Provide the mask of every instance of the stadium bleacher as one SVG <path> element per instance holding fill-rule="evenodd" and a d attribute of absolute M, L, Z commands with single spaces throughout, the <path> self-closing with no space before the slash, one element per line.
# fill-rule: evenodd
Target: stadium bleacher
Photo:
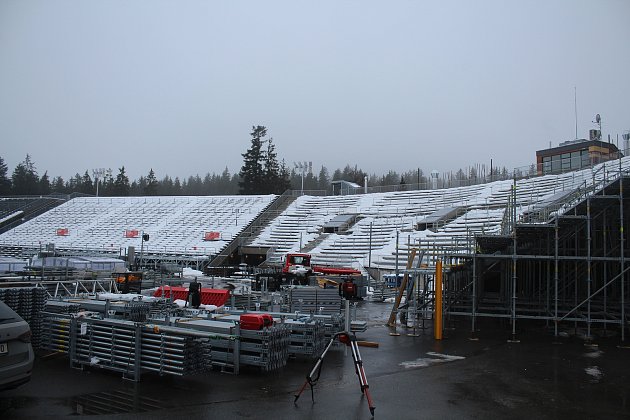
<path fill-rule="evenodd" d="M 509 199 L 514 197 L 516 214 L 523 215 L 545 202 L 577 189 L 585 189 L 604 179 L 607 172 L 630 169 L 630 157 L 579 171 L 446 189 L 402 191 L 332 196 L 299 196 L 245 245 L 272 248 L 276 254 L 303 251 L 311 252 L 313 263 L 349 265 L 361 269 L 369 264 L 377 268 L 394 268 L 397 261 L 404 266 L 409 247 L 418 247 L 425 251 L 426 262 L 441 252 L 470 252 L 475 234 L 500 233 Z M 142 244 L 146 254 L 215 256 L 252 221 L 260 215 L 279 196 L 265 195 L 260 196 L 146 197 L 87 197 L 75 198 L 11 230 L 0 235 L 0 245 L 7 247 L 37 247 L 41 244 L 54 243 L 57 249 L 82 250 L 100 250 L 116 253 L 130 246 L 141 247 L 141 231 L 150 235 L 150 240 Z M 457 209 L 430 229 L 416 230 L 419 222 L 440 209 Z M 340 232 L 323 232 L 323 226 L 341 214 L 353 221 Z"/>
<path fill-rule="evenodd" d="M 214 255 L 231 240 L 275 199 L 274 195 L 257 196 L 154 197 L 87 197 L 75 198 L 5 233 L 0 235 L 0 244 L 36 247 L 40 244 L 54 243 L 57 249 L 82 251 L 87 250 L 101 250 L 105 252 L 117 253 L 129 246 L 142 247 L 147 254 L 158 253 L 169 255 Z M 220 232 L 220 237 L 215 241 L 204 241 L 206 231 Z M 141 235 L 126 235 L 127 231 L 142 232 L 149 235 L 149 241 L 142 243 Z"/>

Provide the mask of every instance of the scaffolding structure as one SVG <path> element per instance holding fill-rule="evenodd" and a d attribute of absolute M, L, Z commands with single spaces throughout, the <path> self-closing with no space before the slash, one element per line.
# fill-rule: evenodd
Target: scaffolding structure
<path fill-rule="evenodd" d="M 516 340 L 517 320 L 538 320 L 552 328 L 556 337 L 564 327 L 582 331 L 588 340 L 592 337 L 595 328 L 602 336 L 618 332 L 625 342 L 630 300 L 627 282 L 629 268 L 625 262 L 628 255 L 627 222 L 630 218 L 630 174 L 621 170 L 621 164 L 618 171 L 601 175 L 594 172 L 592 185 L 584 185 L 565 197 L 562 202 L 546 208 L 539 208 L 519 216 L 515 205 L 517 192 L 515 187 L 506 211 L 502 232 L 498 235 L 478 235 L 475 239 L 475 250 L 468 255 L 450 256 L 460 262 L 464 256 L 464 269 L 448 271 L 445 280 L 445 315 L 470 317 L 472 333 L 476 331 L 478 319 L 484 317 L 510 320 L 512 337 Z"/>

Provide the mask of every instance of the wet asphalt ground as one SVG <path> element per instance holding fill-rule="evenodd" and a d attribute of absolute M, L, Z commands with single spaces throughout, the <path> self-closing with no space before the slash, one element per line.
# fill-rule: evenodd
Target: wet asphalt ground
<path fill-rule="evenodd" d="M 544 325 L 529 325 L 517 335 L 519 342 L 509 342 L 511 327 L 490 321 L 481 324 L 474 340 L 470 340 L 470 320 L 447 321 L 444 340 L 434 341 L 431 328 L 416 330 L 417 336 L 409 336 L 414 331 L 397 328 L 398 336 L 389 335 L 394 331 L 385 325 L 392 304 L 364 302 L 359 307 L 358 318 L 368 320 L 369 329 L 358 335 L 358 339 L 379 342 L 379 348 L 360 347 L 370 391 L 376 407 L 374 418 L 387 419 L 630 419 L 630 351 L 616 334 L 596 332 L 591 343 L 585 340 L 580 331 L 565 331 L 556 339 Z M 92 368 L 84 370 L 71 369 L 66 355 L 40 355 L 36 360 L 32 380 L 20 388 L 0 393 L 0 419 L 82 416 L 93 418 L 134 419 L 178 418 L 187 419 L 368 419 L 372 418 L 366 398 L 362 395 L 349 347 L 333 347 L 324 360 L 321 376 L 314 390 L 314 403 L 308 387 L 295 405 L 294 395 L 313 366 L 314 360 L 290 360 L 287 366 L 278 372 L 268 373 L 246 370 L 237 375 L 214 372 L 181 378 L 145 374 L 138 383 L 125 380 L 119 374 Z"/>

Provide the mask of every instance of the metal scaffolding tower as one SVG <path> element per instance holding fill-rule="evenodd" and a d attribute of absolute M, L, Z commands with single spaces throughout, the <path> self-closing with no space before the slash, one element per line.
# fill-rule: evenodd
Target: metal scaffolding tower
<path fill-rule="evenodd" d="M 479 317 L 508 319 L 511 324 L 512 339 L 516 337 L 516 320 L 536 320 L 546 323 L 558 335 L 561 329 L 583 329 L 587 339 L 591 339 L 594 328 L 601 336 L 619 332 L 621 341 L 625 341 L 630 299 L 626 283 L 628 275 L 624 257 L 628 254 L 625 226 L 630 208 L 630 175 L 622 171 L 620 167 L 618 172 L 610 172 L 588 188 L 579 188 L 559 205 L 516 217 L 516 208 L 510 204 L 506 210 L 505 225 L 500 235 L 476 235 L 474 252 L 464 257 L 464 270 L 452 270 L 446 274 L 445 285 L 446 315 L 470 317 L 473 335 Z M 514 203 L 518 192 L 514 188 L 510 202 Z M 462 255 L 458 254 L 458 261 L 462 261 Z"/>

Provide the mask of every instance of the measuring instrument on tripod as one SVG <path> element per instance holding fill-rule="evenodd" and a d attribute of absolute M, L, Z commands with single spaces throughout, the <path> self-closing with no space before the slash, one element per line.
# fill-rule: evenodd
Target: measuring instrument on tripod
<path fill-rule="evenodd" d="M 356 373 L 358 377 L 361 391 L 367 398 L 369 409 L 373 417 L 375 408 L 369 390 L 369 386 L 360 353 L 356 335 L 347 331 L 334 334 L 326 347 L 307 376 L 305 382 L 295 396 L 294 403 L 296 403 L 305 389 L 310 384 L 312 400 L 314 403 L 314 396 L 313 389 L 319 379 L 324 358 L 331 347 L 337 339 L 342 343 L 350 347 L 352 352 L 352 356 Z"/>

